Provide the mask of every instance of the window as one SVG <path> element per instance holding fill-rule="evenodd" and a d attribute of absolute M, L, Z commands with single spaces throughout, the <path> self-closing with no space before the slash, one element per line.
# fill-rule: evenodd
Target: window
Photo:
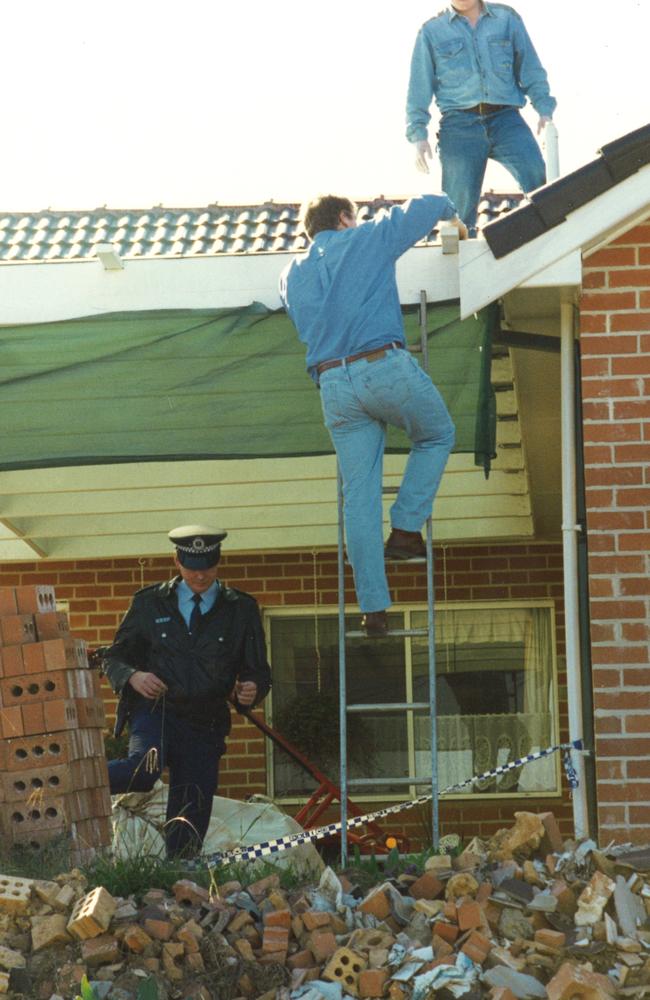
<path fill-rule="evenodd" d="M 558 741 L 554 621 L 552 603 L 513 604 L 439 605 L 436 610 L 436 679 L 438 730 L 438 778 L 440 790 Z M 335 611 L 318 614 L 279 611 L 267 613 L 273 670 L 272 723 L 313 763 L 338 783 L 338 722 L 339 716 L 338 619 Z M 431 769 L 429 711 L 397 709 L 385 712 L 348 713 L 348 766 L 350 778 L 387 778 L 386 785 L 355 786 L 352 797 L 406 798 L 409 786 L 391 784 L 389 777 L 422 778 L 413 788 L 425 792 Z M 348 640 L 346 650 L 347 704 L 429 702 L 427 636 L 421 635 L 372 640 Z M 468 787 L 461 795 L 557 794 L 559 774 L 556 758 L 547 758 Z M 272 786 L 276 798 L 301 798 L 314 790 L 314 780 L 282 750 L 274 746 Z M 390 629 L 426 628 L 426 606 L 410 609 L 390 609 Z M 358 627 L 359 618 L 350 614 L 347 628 Z"/>

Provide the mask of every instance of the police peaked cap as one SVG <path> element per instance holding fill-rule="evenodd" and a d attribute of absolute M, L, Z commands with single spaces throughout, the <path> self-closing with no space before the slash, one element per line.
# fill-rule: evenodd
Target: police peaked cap
<path fill-rule="evenodd" d="M 181 565 L 189 569 L 207 569 L 218 564 L 220 556 L 221 541 L 227 536 L 227 532 L 203 525 L 187 525 L 176 528 L 169 532 L 168 537 L 176 548 L 177 557 Z"/>

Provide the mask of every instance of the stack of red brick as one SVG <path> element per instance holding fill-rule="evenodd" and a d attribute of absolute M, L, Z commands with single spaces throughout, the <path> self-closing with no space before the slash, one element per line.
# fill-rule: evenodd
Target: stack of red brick
<path fill-rule="evenodd" d="M 54 588 L 48 586 L 29 586 L 0 589 L 0 826 L 5 843 L 38 846 L 66 832 L 72 836 L 73 856 L 80 862 L 111 842 L 111 803 L 102 729 L 106 721 L 97 672 L 90 670 L 84 641 L 71 637 L 66 613 L 56 611 Z"/>

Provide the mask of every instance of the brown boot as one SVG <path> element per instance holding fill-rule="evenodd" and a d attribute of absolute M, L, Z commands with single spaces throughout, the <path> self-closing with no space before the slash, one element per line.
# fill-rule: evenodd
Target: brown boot
<path fill-rule="evenodd" d="M 411 532 L 396 528 L 393 528 L 385 546 L 385 558 L 392 560 L 406 560 L 416 558 L 426 558 L 426 546 L 424 541 L 420 532 Z"/>
<path fill-rule="evenodd" d="M 367 637 L 378 637 L 387 635 L 388 631 L 387 614 L 385 610 L 366 613 L 362 616 L 361 624 L 362 629 L 365 630 Z"/>

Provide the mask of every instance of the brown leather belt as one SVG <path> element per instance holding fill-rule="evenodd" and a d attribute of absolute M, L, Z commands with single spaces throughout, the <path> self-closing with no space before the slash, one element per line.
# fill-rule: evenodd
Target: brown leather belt
<path fill-rule="evenodd" d="M 320 375 L 325 371 L 331 369 L 360 360 L 364 359 L 370 362 L 383 358 L 388 350 L 393 349 L 403 349 L 403 345 L 397 342 L 391 342 L 372 350 L 362 352 L 340 359 L 335 359 L 323 362 L 316 366 L 316 372 Z"/>
<path fill-rule="evenodd" d="M 504 110 L 510 107 L 509 105 L 505 105 L 485 103 L 480 103 L 472 107 L 460 109 L 461 111 L 476 113 L 482 116 Z"/>

